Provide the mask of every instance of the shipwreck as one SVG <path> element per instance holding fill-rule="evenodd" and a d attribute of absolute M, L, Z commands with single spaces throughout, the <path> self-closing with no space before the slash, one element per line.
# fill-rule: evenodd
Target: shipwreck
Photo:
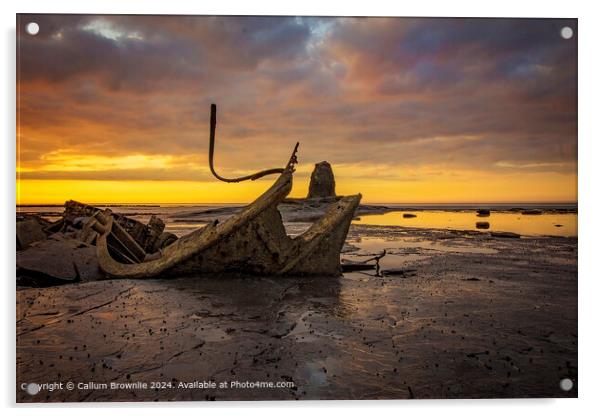
<path fill-rule="evenodd" d="M 55 231 L 82 218 L 84 223 L 78 234 L 79 239 L 96 245 L 96 254 L 99 267 L 106 277 L 135 279 L 209 273 L 217 274 L 280 275 L 308 275 L 339 276 L 342 270 L 340 256 L 350 225 L 361 199 L 361 194 L 333 198 L 324 215 L 316 221 L 303 233 L 294 237 L 287 235 L 278 207 L 291 192 L 299 144 L 296 144 L 288 161 L 284 167 L 264 170 L 251 175 L 235 178 L 224 178 L 216 172 L 213 161 L 215 149 L 216 117 L 216 105 L 211 104 L 209 152 L 209 166 L 212 173 L 218 180 L 231 183 L 253 180 L 269 175 L 279 175 L 271 187 L 250 204 L 237 213 L 220 222 L 216 220 L 199 229 L 179 238 L 172 234 L 164 232 L 164 224 L 160 219 L 153 217 L 148 225 L 115 213 L 109 208 L 103 210 L 70 200 L 66 203 L 62 221 L 47 226 L 45 232 Z"/>
<path fill-rule="evenodd" d="M 340 198 L 329 207 L 324 216 L 313 224 L 307 231 L 293 238 L 287 235 L 277 207 L 291 191 L 297 158 L 298 143 L 285 167 L 265 170 L 252 175 L 231 179 L 220 176 L 215 170 L 213 162 L 216 126 L 216 104 L 211 104 L 209 162 L 211 173 L 219 180 L 232 183 L 258 179 L 267 175 L 278 174 L 276 181 L 268 190 L 240 212 L 221 222 L 214 222 L 183 237 L 147 256 L 137 247 L 138 254 L 128 258 L 127 262 L 123 262 L 124 256 L 114 256 L 119 252 L 111 248 L 111 242 L 125 237 L 121 226 L 106 212 L 96 212 L 92 226 L 100 235 L 96 245 L 99 265 L 106 274 L 115 278 L 139 278 L 196 273 L 225 273 L 232 272 L 249 274 L 270 275 L 341 275 L 340 253 L 356 209 L 361 199 L 360 194 Z M 135 241 L 128 241 L 133 248 Z"/>

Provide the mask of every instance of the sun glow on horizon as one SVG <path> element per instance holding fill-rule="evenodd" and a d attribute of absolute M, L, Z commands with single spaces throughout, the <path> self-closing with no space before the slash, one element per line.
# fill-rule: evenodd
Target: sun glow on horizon
<path fill-rule="evenodd" d="M 515 174 L 502 177 L 496 176 L 475 178 L 471 181 L 459 181 L 447 178 L 424 181 L 415 180 L 402 182 L 393 180 L 337 177 L 336 191 L 338 195 L 363 194 L 362 203 L 531 203 L 561 202 L 572 203 L 577 201 L 577 175 L 545 174 L 535 174 L 525 175 Z M 250 203 L 270 187 L 274 180 L 266 179 L 236 184 L 229 184 L 216 181 L 198 181 L 168 180 L 162 181 L 140 180 L 57 180 L 29 179 L 17 181 L 17 205 L 61 204 L 70 199 L 92 204 L 97 203 Z M 309 183 L 309 175 L 300 175 L 295 181 L 290 197 L 302 198 L 306 196 Z"/>

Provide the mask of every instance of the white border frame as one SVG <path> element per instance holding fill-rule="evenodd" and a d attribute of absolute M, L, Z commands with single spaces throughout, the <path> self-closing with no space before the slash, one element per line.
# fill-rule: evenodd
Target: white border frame
<path fill-rule="evenodd" d="M 594 413 L 600 409 L 598 389 L 602 372 L 598 356 L 602 341 L 599 319 L 601 314 L 602 278 L 597 261 L 599 240 L 602 235 L 599 185 L 602 132 L 600 124 L 600 86 L 601 58 L 599 42 L 602 38 L 602 16 L 595 2 L 558 1 L 532 2 L 512 0 L 489 2 L 470 0 L 397 2 L 374 0 L 369 2 L 309 0 L 297 2 L 226 0 L 208 2 L 189 0 L 169 0 L 148 2 L 108 0 L 88 2 L 73 0 L 50 3 L 42 0 L 23 0 L 11 4 L 3 1 L 1 17 L 4 31 L 2 77 L 4 95 L 2 99 L 3 109 L 0 113 L 5 131 L 2 156 L 2 198 L 0 222 L 3 226 L 0 250 L 3 278 L 2 328 L 5 336 L 0 344 L 3 367 L 1 401 L 11 414 L 18 406 L 28 413 L 42 412 L 46 415 L 79 413 L 102 414 L 141 407 L 144 413 L 163 415 L 168 407 L 180 413 L 207 411 L 219 413 L 230 412 L 261 415 L 284 412 L 295 414 L 330 413 L 336 408 L 344 408 L 345 414 L 362 414 L 375 407 L 381 412 L 393 414 L 419 411 L 426 414 L 467 415 L 477 414 L 500 415 L 517 412 L 544 412 L 548 415 L 566 415 L 570 413 Z M 226 402 L 217 403 L 189 402 L 167 403 L 136 403 L 15 405 L 15 294 L 14 290 L 15 244 L 14 234 L 15 180 L 15 13 L 195 14 L 313 15 L 398 16 L 489 17 L 555 17 L 578 18 L 579 44 L 579 274 L 579 399 L 438 400 L 416 401 Z"/>

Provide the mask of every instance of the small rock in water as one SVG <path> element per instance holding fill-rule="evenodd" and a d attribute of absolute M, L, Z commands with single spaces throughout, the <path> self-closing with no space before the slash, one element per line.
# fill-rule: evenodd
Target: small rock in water
<path fill-rule="evenodd" d="M 416 214 L 406 213 L 404 213 L 403 216 L 403 218 L 416 218 L 417 216 Z"/>
<path fill-rule="evenodd" d="M 488 209 L 481 209 L 477 210 L 477 216 L 482 217 L 489 217 L 490 215 L 490 210 Z"/>
<path fill-rule="evenodd" d="M 490 227 L 490 223 L 488 222 L 476 222 L 476 228 L 479 229 L 489 229 Z"/>

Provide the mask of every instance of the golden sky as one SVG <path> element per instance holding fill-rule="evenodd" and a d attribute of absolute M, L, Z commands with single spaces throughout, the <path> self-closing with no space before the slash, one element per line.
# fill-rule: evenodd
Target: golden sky
<path fill-rule="evenodd" d="M 339 194 L 363 193 L 365 202 L 576 202 L 577 193 L 576 37 L 567 41 L 558 34 L 567 25 L 577 29 L 575 19 L 462 19 L 237 17 L 37 15 L 18 16 L 17 159 L 17 202 L 21 204 L 60 204 L 70 198 L 90 203 L 249 202 L 267 188 L 276 177 L 237 184 L 220 183 L 210 175 L 207 162 L 209 105 L 218 104 L 216 167 L 223 176 L 235 176 L 284 165 L 296 141 L 300 142 L 298 170 L 292 196 L 305 196 L 313 164 L 326 159 L 333 165 Z M 40 23 L 39 35 L 27 35 L 23 27 L 32 20 Z"/>

